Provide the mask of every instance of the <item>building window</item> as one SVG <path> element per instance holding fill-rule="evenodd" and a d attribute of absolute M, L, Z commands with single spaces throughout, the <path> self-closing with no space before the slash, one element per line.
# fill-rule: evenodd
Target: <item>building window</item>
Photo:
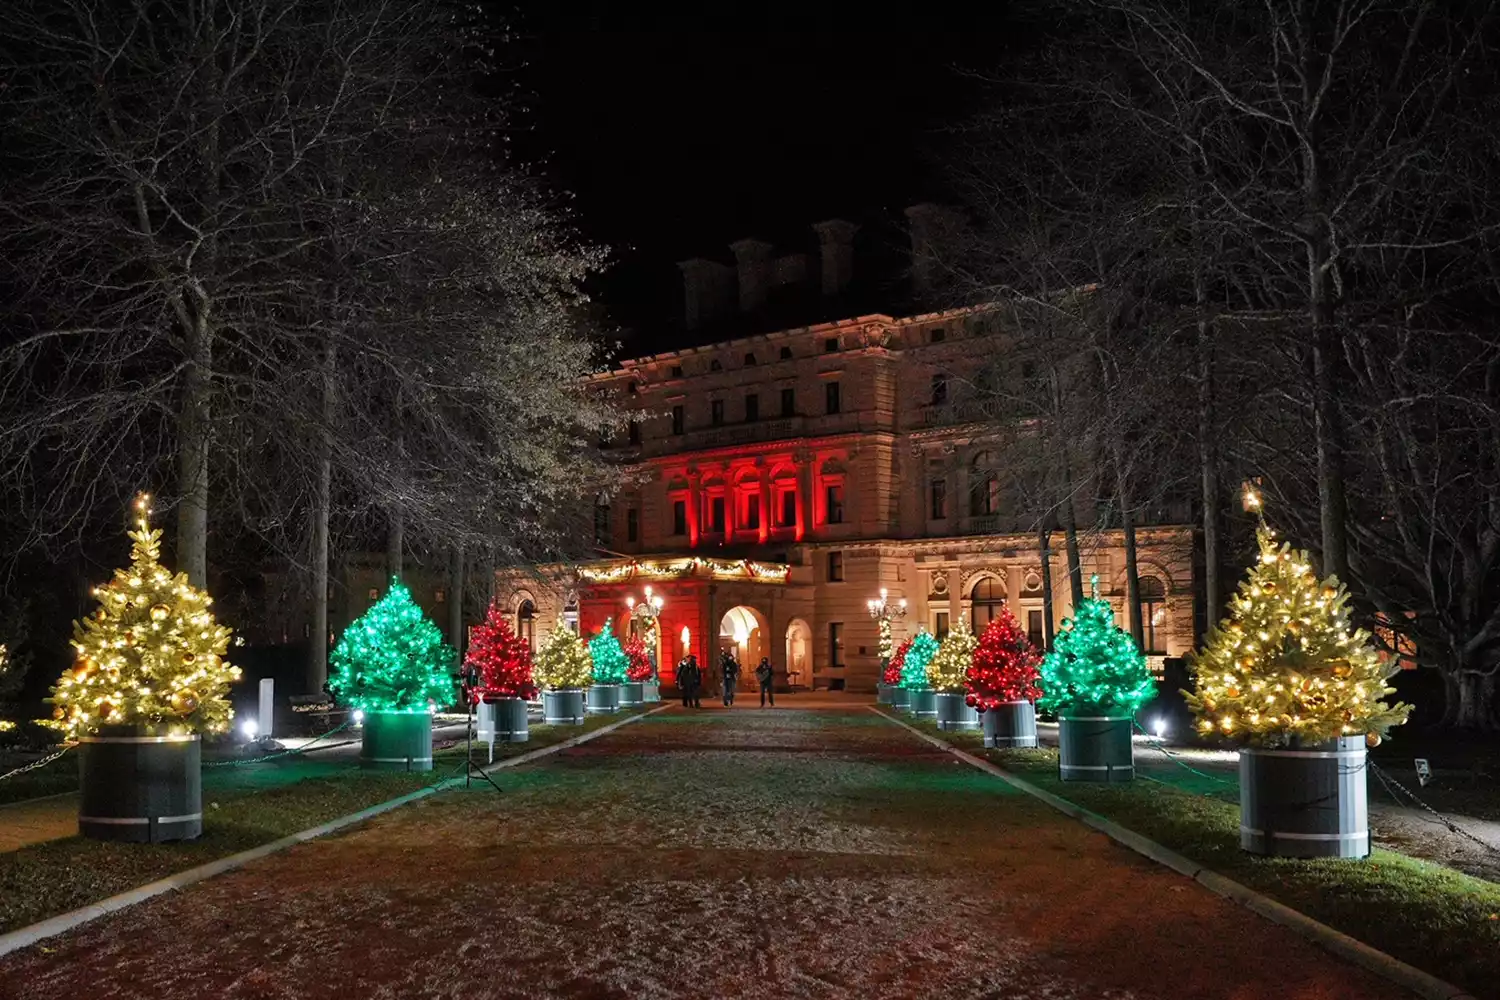
<path fill-rule="evenodd" d="M 683 434 L 685 430 L 685 409 L 683 405 L 679 404 L 673 406 L 671 415 L 672 425 L 672 434 L 677 435 Z"/>
<path fill-rule="evenodd" d="M 752 530 L 760 529 L 761 506 L 761 499 L 759 495 L 751 495 L 747 497 L 745 511 L 745 528 Z"/>
<path fill-rule="evenodd" d="M 1003 583 L 992 577 L 985 577 L 974 584 L 970 594 L 972 607 L 972 630 L 975 635 L 980 635 L 993 619 L 999 616 L 1006 600 L 1006 593 Z"/>
<path fill-rule="evenodd" d="M 724 401 L 721 399 L 711 400 L 711 425 L 718 428 L 724 424 L 725 410 Z"/>
<path fill-rule="evenodd" d="M 825 520 L 827 524 L 841 524 L 844 520 L 843 491 L 842 485 L 830 485 L 825 488 Z"/>
<path fill-rule="evenodd" d="M 708 498 L 707 523 L 707 530 L 716 533 L 723 533 L 725 520 L 725 499 L 722 495 Z"/>
<path fill-rule="evenodd" d="M 674 536 L 687 536 L 687 501 L 678 499 L 672 503 L 672 532 Z"/>
<path fill-rule="evenodd" d="M 596 545 L 607 545 L 609 541 L 609 531 L 610 509 L 608 504 L 596 503 L 594 510 L 594 537 Z"/>
<path fill-rule="evenodd" d="M 780 360 L 788 360 L 792 359 L 792 349 L 788 346 L 782 346 L 780 349 L 779 356 Z"/>
<path fill-rule="evenodd" d="M 830 552 L 827 556 L 827 578 L 828 582 L 843 582 L 844 578 L 843 571 L 843 557 L 841 552 Z"/>
<path fill-rule="evenodd" d="M 751 367 L 757 365 L 756 356 L 752 353 L 746 353 L 744 356 L 744 365 L 747 367 Z"/>
<path fill-rule="evenodd" d="M 831 337 L 824 340 L 824 351 L 827 353 L 836 353 L 839 349 L 839 341 L 837 337 Z"/>
<path fill-rule="evenodd" d="M 945 340 L 946 332 L 944 328 L 936 328 L 930 331 L 929 338 L 931 343 L 940 343 Z"/>
<path fill-rule="evenodd" d="M 628 424 L 628 439 L 630 444 L 636 446 L 641 445 L 641 434 L 639 422 L 633 421 Z"/>
<path fill-rule="evenodd" d="M 972 462 L 970 470 L 970 516 L 979 516 L 993 515 L 999 512 L 999 480 L 993 466 L 993 456 L 988 452 L 981 452 Z"/>
<path fill-rule="evenodd" d="M 1138 582 L 1138 594 L 1140 606 L 1144 652 L 1150 654 L 1165 654 L 1166 623 L 1165 590 L 1162 583 L 1154 577 L 1139 577 Z"/>
<path fill-rule="evenodd" d="M 936 374 L 931 377 L 931 405 L 941 405 L 947 403 L 948 399 L 949 382 L 947 374 Z"/>
<path fill-rule="evenodd" d="M 830 415 L 839 414 L 841 407 L 840 382 L 836 381 L 825 382 L 825 402 L 826 413 Z"/>
<path fill-rule="evenodd" d="M 717 372 L 722 370 L 722 366 L 719 360 L 713 359 L 710 363 L 709 370 L 712 372 Z"/>
<path fill-rule="evenodd" d="M 630 381 L 627 386 L 627 393 L 632 396 L 637 395 L 638 389 L 637 383 L 634 381 Z"/>
<path fill-rule="evenodd" d="M 781 415 L 783 418 L 795 416 L 796 411 L 795 392 L 795 388 L 789 387 L 780 389 L 781 409 Z"/>
<path fill-rule="evenodd" d="M 934 637 L 940 641 L 947 636 L 950 630 L 950 618 L 948 612 L 935 612 L 934 617 Z"/>
<path fill-rule="evenodd" d="M 672 378 L 682 378 L 684 374 L 683 366 L 679 365 L 673 365 L 670 370 Z"/>
<path fill-rule="evenodd" d="M 516 613 L 516 634 L 526 645 L 528 649 L 534 652 L 535 606 L 531 600 L 523 600 L 518 607 Z"/>
<path fill-rule="evenodd" d="M 784 527 L 790 527 L 795 525 L 797 518 L 796 493 L 794 489 L 786 489 L 780 493 L 780 525 Z"/>
<path fill-rule="evenodd" d="M 635 508 L 627 508 L 627 541 L 633 543 L 639 541 L 639 511 Z"/>
<path fill-rule="evenodd" d="M 744 418 L 746 422 L 756 422 L 759 418 L 759 398 L 757 393 L 750 393 L 745 396 L 744 403 Z"/>
<path fill-rule="evenodd" d="M 946 518 L 946 479 L 942 477 L 936 477 L 931 480 L 929 491 L 930 495 L 930 520 L 941 520 Z"/>
<path fill-rule="evenodd" d="M 1035 647 L 1040 650 L 1044 649 L 1045 638 L 1043 612 L 1039 610 L 1028 610 L 1027 623 L 1028 641 Z"/>
<path fill-rule="evenodd" d="M 840 668 L 844 666 L 843 649 L 843 624 L 839 622 L 832 622 L 828 624 L 829 640 L 829 665 L 834 668 Z"/>

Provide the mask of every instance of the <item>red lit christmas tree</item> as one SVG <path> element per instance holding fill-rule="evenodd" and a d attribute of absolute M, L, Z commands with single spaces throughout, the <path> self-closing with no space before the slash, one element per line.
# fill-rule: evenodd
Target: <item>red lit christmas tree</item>
<path fill-rule="evenodd" d="M 1000 614 L 992 620 L 982 634 L 966 675 L 967 703 L 982 712 L 1007 702 L 1034 701 L 1041 694 L 1037 684 L 1041 654 L 1032 644 L 1009 609 L 1002 606 Z"/>
<path fill-rule="evenodd" d="M 655 671 L 643 639 L 639 636 L 630 638 L 623 646 L 628 660 L 626 671 L 626 678 L 632 682 L 640 682 L 649 681 L 653 678 Z"/>
<path fill-rule="evenodd" d="M 533 664 L 530 649 L 513 631 L 505 614 L 493 602 L 489 607 L 485 623 L 473 628 L 469 649 L 465 659 L 465 667 L 477 671 L 477 684 L 468 694 L 474 702 L 512 698 L 531 699 L 537 696 L 537 688 L 533 678 Z"/>
<path fill-rule="evenodd" d="M 908 638 L 897 647 L 890 658 L 882 675 L 882 682 L 889 686 L 896 686 L 900 684 L 902 671 L 906 655 L 913 645 L 913 638 Z"/>

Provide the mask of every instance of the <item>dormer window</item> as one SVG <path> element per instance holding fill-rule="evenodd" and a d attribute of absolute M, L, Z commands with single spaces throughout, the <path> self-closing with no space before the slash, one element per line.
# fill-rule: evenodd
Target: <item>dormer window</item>
<path fill-rule="evenodd" d="M 671 378 L 682 378 L 684 374 L 683 366 L 679 365 L 673 365 L 671 368 Z"/>
<path fill-rule="evenodd" d="M 746 367 L 751 367 L 755 366 L 757 362 L 754 353 L 746 353 L 744 356 L 743 362 Z"/>
<path fill-rule="evenodd" d="M 717 372 L 722 370 L 722 364 L 716 359 L 710 361 L 709 371 Z"/>
<path fill-rule="evenodd" d="M 940 343 L 944 341 L 946 337 L 946 330 L 943 328 L 936 328 L 930 331 L 929 338 L 931 343 Z"/>
<path fill-rule="evenodd" d="M 779 356 L 780 360 L 789 360 L 793 358 L 792 349 L 788 346 L 782 346 L 780 349 Z"/>
<path fill-rule="evenodd" d="M 627 386 L 627 391 L 628 395 L 635 396 L 638 392 L 638 384 L 634 381 L 630 381 Z"/>
<path fill-rule="evenodd" d="M 837 337 L 831 337 L 824 340 L 824 349 L 825 353 L 836 353 L 839 349 L 839 341 Z"/>

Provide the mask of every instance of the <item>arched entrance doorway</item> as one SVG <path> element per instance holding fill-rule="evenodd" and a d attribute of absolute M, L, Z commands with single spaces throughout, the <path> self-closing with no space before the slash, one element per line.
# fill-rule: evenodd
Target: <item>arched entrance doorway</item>
<path fill-rule="evenodd" d="M 812 633 L 807 623 L 800 619 L 793 619 L 788 626 L 785 639 L 787 676 L 789 687 L 812 689 Z"/>
<path fill-rule="evenodd" d="M 721 619 L 719 630 L 719 651 L 733 654 L 741 666 L 740 687 L 748 687 L 753 681 L 753 672 L 760 659 L 770 654 L 767 640 L 768 626 L 763 615 L 752 607 L 741 605 L 731 608 Z M 713 675 L 718 678 L 717 661 L 713 666 Z"/>

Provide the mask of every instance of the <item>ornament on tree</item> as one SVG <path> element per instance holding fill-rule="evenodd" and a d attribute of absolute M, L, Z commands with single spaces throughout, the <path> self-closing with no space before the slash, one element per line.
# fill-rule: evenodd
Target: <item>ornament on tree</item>
<path fill-rule="evenodd" d="M 1037 684 L 1042 656 L 1022 629 L 1008 607 L 1002 606 L 1000 613 L 992 619 L 979 639 L 966 675 L 967 703 L 981 712 L 1005 703 L 1025 701 L 1034 702 L 1041 694 Z"/>
<path fill-rule="evenodd" d="M 928 684 L 937 691 L 961 692 L 964 688 L 966 675 L 978 642 L 961 616 L 956 620 L 948 633 L 942 640 L 926 668 Z"/>
<path fill-rule="evenodd" d="M 1405 722 L 1412 706 L 1382 700 L 1395 691 L 1385 683 L 1399 665 L 1383 663 L 1365 631 L 1350 629 L 1347 591 L 1335 576 L 1318 583 L 1307 554 L 1278 541 L 1263 519 L 1257 531 L 1259 555 L 1229 606 L 1230 618 L 1211 631 L 1202 650 L 1189 657 L 1197 692 L 1186 695 L 1201 732 L 1238 736 L 1255 745 L 1277 745 L 1294 737 L 1310 743 L 1363 734 L 1373 747 L 1391 727 Z"/>
<path fill-rule="evenodd" d="M 545 688 L 551 690 L 568 690 L 587 688 L 593 681 L 593 668 L 589 652 L 577 634 L 570 629 L 560 626 L 555 629 L 535 655 L 534 678 Z"/>
<path fill-rule="evenodd" d="M 887 662 L 882 675 L 882 682 L 888 686 L 900 686 L 904 661 L 913 644 L 913 638 L 907 638 L 896 648 Z"/>
<path fill-rule="evenodd" d="M 329 688 L 342 703 L 367 712 L 417 712 L 448 704 L 453 698 L 452 671 L 457 654 L 443 639 L 441 631 L 423 613 L 403 584 L 394 579 L 388 591 L 361 617 L 348 626 L 330 656 Z"/>
<path fill-rule="evenodd" d="M 939 649 L 938 641 L 929 633 L 921 629 L 912 639 L 910 647 L 902 659 L 900 681 L 900 686 L 910 689 L 920 689 L 928 687 L 927 667 Z"/>
<path fill-rule="evenodd" d="M 50 695 L 55 717 L 42 723 L 63 731 L 69 739 L 95 732 L 100 724 L 165 726 L 173 733 L 225 731 L 233 714 L 226 694 L 241 671 L 222 659 L 231 641 L 231 630 L 215 622 L 208 593 L 191 585 L 184 574 L 173 574 L 160 564 L 161 530 L 150 527 L 148 497 L 137 499 L 137 522 L 128 536 L 133 542 L 130 569 L 116 570 L 113 581 L 93 591 L 101 605 L 93 615 L 73 623 L 77 665 L 63 673 Z"/>
<path fill-rule="evenodd" d="M 629 664 L 628 658 L 620 642 L 613 632 L 612 619 L 606 619 L 603 628 L 589 641 L 588 650 L 593 666 L 593 684 L 619 684 L 626 682 Z"/>
<path fill-rule="evenodd" d="M 644 682 L 649 681 L 655 676 L 655 670 L 643 638 L 637 636 L 629 639 L 624 645 L 624 649 L 628 662 L 626 673 L 627 679 L 633 682 Z"/>
<path fill-rule="evenodd" d="M 1080 604 L 1073 619 L 1065 621 L 1054 642 L 1054 649 L 1043 657 L 1039 670 L 1041 693 L 1037 707 L 1056 714 L 1085 716 L 1132 715 L 1155 695 L 1155 683 L 1144 657 L 1129 634 L 1114 624 L 1114 613 L 1109 601 L 1098 596 L 1098 575 L 1091 577 L 1091 596 Z"/>
<path fill-rule="evenodd" d="M 537 687 L 534 682 L 532 656 L 527 644 L 516 635 L 509 624 L 508 616 L 493 601 L 488 608 L 485 622 L 473 629 L 464 663 L 466 669 L 478 682 L 466 692 L 473 704 L 511 698 L 528 700 L 536 697 Z"/>

